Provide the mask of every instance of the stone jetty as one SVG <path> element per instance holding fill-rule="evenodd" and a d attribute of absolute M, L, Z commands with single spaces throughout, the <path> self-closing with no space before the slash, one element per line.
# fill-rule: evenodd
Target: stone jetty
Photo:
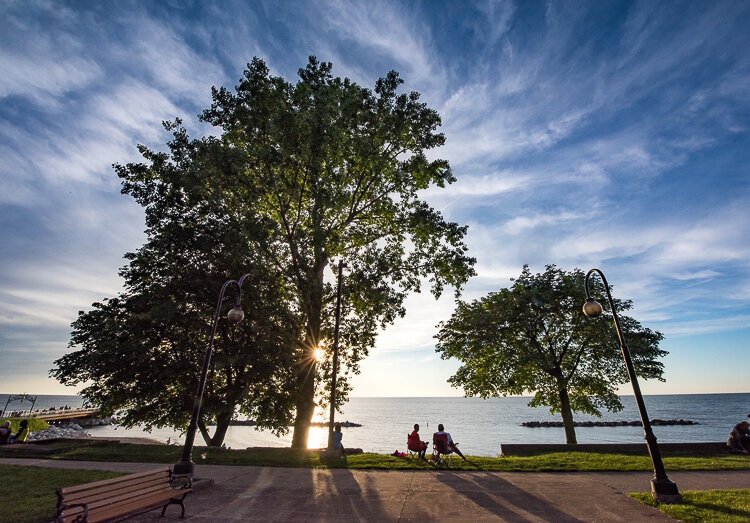
<path fill-rule="evenodd" d="M 633 426 L 642 426 L 641 420 L 628 421 L 622 420 L 620 421 L 590 421 L 574 422 L 574 427 L 610 427 Z M 666 420 L 658 419 L 654 419 L 650 421 L 652 426 L 696 425 L 700 424 L 694 421 L 681 419 L 672 419 Z M 532 428 L 564 427 L 563 421 L 529 421 L 521 423 L 521 426 Z"/>

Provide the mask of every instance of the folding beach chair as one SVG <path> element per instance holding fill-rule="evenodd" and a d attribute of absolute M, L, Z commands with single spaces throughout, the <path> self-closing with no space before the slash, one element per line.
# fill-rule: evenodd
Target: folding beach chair
<path fill-rule="evenodd" d="M 433 453 L 432 460 L 437 464 L 444 464 L 448 467 L 452 459 L 453 451 L 449 446 L 447 434 L 441 434 L 435 433 L 433 436 Z"/>
<path fill-rule="evenodd" d="M 426 451 L 428 443 L 423 443 L 419 437 L 412 438 L 411 434 L 407 434 L 407 452 L 409 457 L 416 459 L 418 459 L 418 455 L 422 452 L 423 448 Z"/>

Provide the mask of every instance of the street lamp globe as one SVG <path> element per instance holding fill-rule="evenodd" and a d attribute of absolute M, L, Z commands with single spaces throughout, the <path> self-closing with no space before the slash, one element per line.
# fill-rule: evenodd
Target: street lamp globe
<path fill-rule="evenodd" d="M 583 307 L 583 312 L 587 318 L 592 318 L 599 317 L 603 312 L 603 308 L 601 304 L 592 298 L 587 298 L 587 299 Z"/>
<path fill-rule="evenodd" d="M 244 312 L 241 307 L 235 306 L 227 313 L 227 319 L 232 323 L 237 323 L 241 322 L 244 318 Z"/>

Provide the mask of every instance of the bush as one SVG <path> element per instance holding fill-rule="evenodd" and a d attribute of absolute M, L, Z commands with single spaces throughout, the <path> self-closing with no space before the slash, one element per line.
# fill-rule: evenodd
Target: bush
<path fill-rule="evenodd" d="M 36 418 L 0 418 L 0 424 L 6 421 L 11 421 L 11 430 L 13 434 L 17 433 L 20 428 L 20 423 L 23 419 L 27 419 L 29 423 L 29 428 L 30 432 L 40 431 L 49 428 L 49 423 L 43 420 Z"/>

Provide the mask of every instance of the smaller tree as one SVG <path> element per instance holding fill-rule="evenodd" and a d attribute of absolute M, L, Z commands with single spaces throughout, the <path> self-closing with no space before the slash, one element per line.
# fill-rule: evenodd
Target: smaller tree
<path fill-rule="evenodd" d="M 584 274 L 579 268 L 569 273 L 549 264 L 543 273 L 532 274 L 527 265 L 511 287 L 471 302 L 459 302 L 456 310 L 449 320 L 440 324 L 436 349 L 443 359 L 455 358 L 464 363 L 448 381 L 454 386 L 462 386 L 467 396 L 492 397 L 533 393 L 530 407 L 549 406 L 551 413 L 561 413 L 568 445 L 577 443 L 572 413 L 577 411 L 601 417 L 601 407 L 617 413 L 623 406 L 616 392 L 617 387 L 629 379 L 617 345 L 617 339 L 611 323 L 605 316 L 595 319 L 586 318 L 581 309 L 585 301 Z M 658 348 L 663 334 L 643 327 L 634 319 L 620 314 L 621 325 L 631 353 L 636 371 L 641 378 L 663 380 L 663 364 L 657 360 L 668 353 Z M 614 300 L 618 313 L 632 309 L 631 300 Z"/>

